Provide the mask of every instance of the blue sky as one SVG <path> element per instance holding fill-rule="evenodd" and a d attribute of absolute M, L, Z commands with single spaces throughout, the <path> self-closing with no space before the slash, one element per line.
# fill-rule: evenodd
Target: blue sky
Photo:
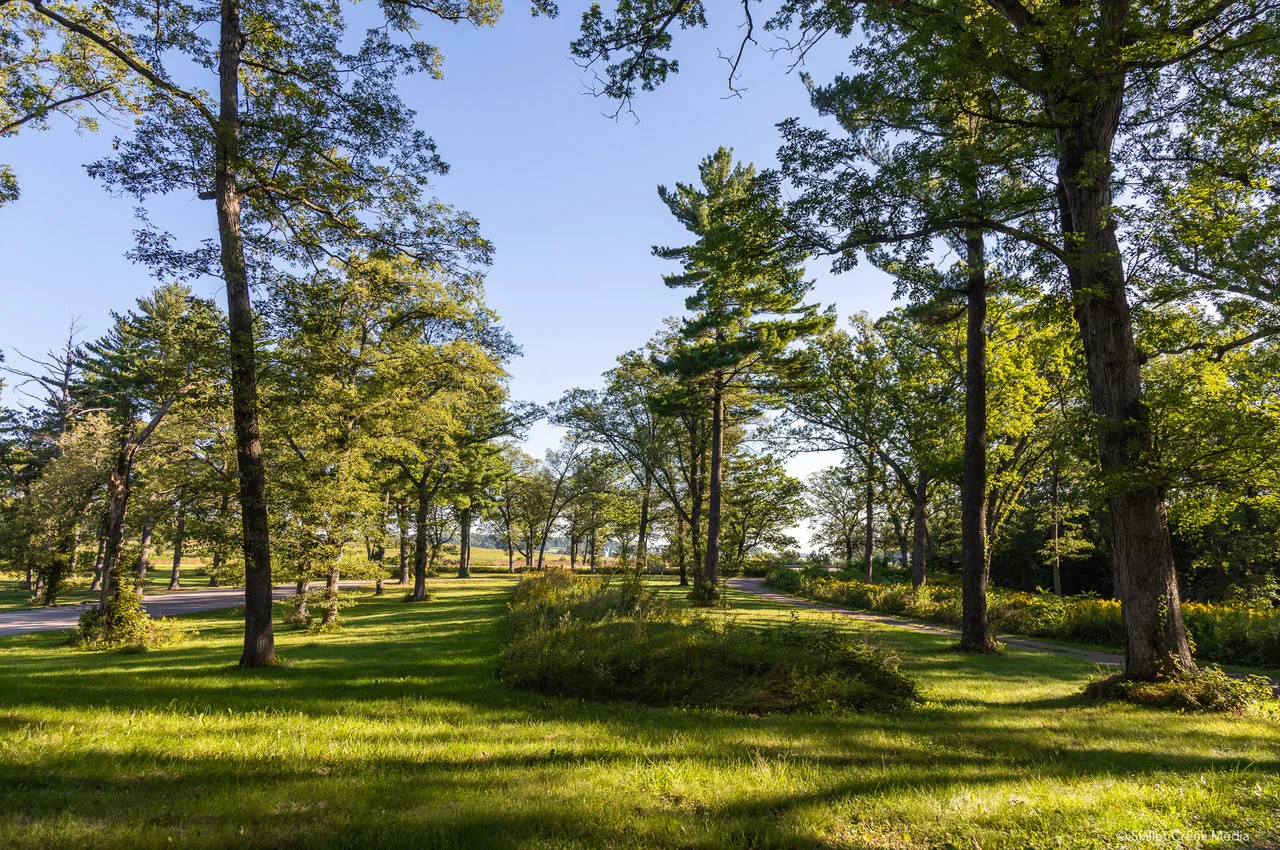
<path fill-rule="evenodd" d="M 402 88 L 452 171 L 437 183 L 439 197 L 476 215 L 497 253 L 485 283 L 489 300 L 525 351 L 512 368 L 514 397 L 545 403 L 572 386 L 594 386 L 619 353 L 642 345 L 669 315 L 681 313 L 683 294 L 664 288 L 660 276 L 670 265 L 650 256 L 652 244 L 681 244 L 687 237 L 657 198 L 656 185 L 694 180 L 698 161 L 721 144 L 763 168 L 776 164 L 777 122 L 792 115 L 813 121 L 803 85 L 784 57 L 749 49 L 742 76 L 743 98 L 727 98 L 726 65 L 716 51 L 736 46 L 735 20 L 722 19 L 718 28 L 677 37 L 682 71 L 657 92 L 636 97 L 637 117 L 606 118 L 613 105 L 582 93 L 590 77 L 567 56 L 581 9 L 564 3 L 560 20 L 530 19 L 523 7 L 513 7 L 493 30 L 429 27 L 425 35 L 443 48 L 445 79 L 410 78 Z M 14 348 L 33 354 L 57 345 L 72 317 L 78 317 L 89 339 L 105 330 L 110 309 L 124 309 L 154 285 L 145 269 L 131 265 L 122 255 L 132 246 L 132 201 L 110 197 L 84 173 L 83 164 L 105 154 L 119 129 L 107 126 L 97 135 L 78 135 L 66 124 L 3 142 L 0 158 L 17 170 L 24 197 L 0 211 L 0 254 L 5 257 L 4 293 L 7 310 L 0 315 L 0 346 L 15 363 Z M 842 317 L 863 309 L 877 316 L 890 307 L 891 285 L 869 267 L 835 278 L 813 263 L 816 301 L 837 304 Z M 153 207 L 153 218 L 181 233 L 203 236 L 213 232 L 213 205 L 184 197 Z M 807 68 L 821 81 L 838 70 L 846 47 L 834 41 L 809 59 Z M 558 436 L 545 424 L 531 433 L 528 450 L 540 455 Z M 219 281 L 204 281 L 196 290 L 223 301 Z M 818 467 L 819 459 L 798 459 L 790 465 L 800 475 Z"/>

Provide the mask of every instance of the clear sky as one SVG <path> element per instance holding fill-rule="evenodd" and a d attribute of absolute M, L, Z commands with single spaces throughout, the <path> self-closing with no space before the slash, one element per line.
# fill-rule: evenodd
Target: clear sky
<path fill-rule="evenodd" d="M 402 89 L 452 169 L 437 185 L 439 197 L 476 215 L 497 253 L 485 287 L 490 301 L 525 352 L 512 368 L 514 397 L 544 403 L 575 386 L 594 386 L 620 353 L 644 344 L 667 316 L 681 313 L 683 293 L 666 289 L 660 277 L 671 265 L 650 256 L 653 244 L 683 244 L 688 238 L 657 198 L 656 185 L 695 180 L 697 161 L 723 144 L 761 168 L 776 165 L 777 122 L 791 116 L 815 121 L 798 73 L 786 73 L 790 58 L 749 49 L 740 83 L 744 97 L 727 97 L 726 65 L 716 52 L 736 47 L 736 20 L 723 18 L 708 31 L 677 35 L 681 72 L 655 93 L 637 96 L 634 117 L 607 118 L 614 105 L 583 93 L 590 78 L 567 55 L 582 8 L 563 2 L 560 20 L 530 19 L 523 5 L 513 5 L 496 28 L 484 30 L 438 26 L 426 32 L 445 52 L 444 79 L 409 78 Z M 105 330 L 111 309 L 124 309 L 154 285 L 145 269 L 131 265 L 122 255 L 132 246 L 132 201 L 108 196 L 81 167 L 109 151 L 112 136 L 126 131 L 108 125 L 97 135 L 77 135 L 64 123 L 47 132 L 3 140 L 0 157 L 18 172 L 24 197 L 0 211 L 0 247 L 6 310 L 0 313 L 0 347 L 15 364 L 15 349 L 38 354 L 56 345 L 74 316 L 91 339 Z M 867 267 L 835 278 L 814 263 L 815 300 L 836 304 L 842 317 L 863 309 L 877 316 L 890 307 L 891 286 L 884 276 Z M 204 237 L 214 232 L 212 203 L 183 198 L 153 206 L 153 219 L 182 234 Z M 820 81 L 838 70 L 847 48 L 834 40 L 809 58 L 807 68 Z M 528 450 L 538 456 L 558 438 L 554 428 L 541 424 L 530 436 Z M 806 474 L 831 459 L 798 458 L 789 465 L 794 474 Z M 218 280 L 196 284 L 199 293 L 224 301 Z M 759 34 L 762 46 L 772 45 L 769 34 Z"/>

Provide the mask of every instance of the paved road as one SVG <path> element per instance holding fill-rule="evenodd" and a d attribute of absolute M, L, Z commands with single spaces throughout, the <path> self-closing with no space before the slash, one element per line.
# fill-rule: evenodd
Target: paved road
<path fill-rule="evenodd" d="M 920 632 L 959 637 L 959 630 L 948 627 L 894 616 L 850 610 L 780 593 L 764 587 L 762 578 L 737 578 L 727 581 L 731 587 L 769 600 L 838 614 L 855 620 L 878 623 Z M 1000 637 L 1001 642 L 1009 646 L 1027 650 L 1063 656 L 1109 666 L 1121 666 L 1124 660 L 1121 655 L 1020 638 Z"/>
<path fill-rule="evenodd" d="M 243 588 L 219 588 L 187 591 L 147 596 L 143 598 L 144 608 L 154 617 L 178 615 L 238 606 L 244 603 Z M 0 613 L 0 636 L 5 636 L 75 628 L 82 613 L 89 603 Z M 280 599 L 293 595 L 297 586 L 291 583 L 275 586 L 272 598 Z M 341 582 L 341 588 L 360 586 L 368 582 Z"/>

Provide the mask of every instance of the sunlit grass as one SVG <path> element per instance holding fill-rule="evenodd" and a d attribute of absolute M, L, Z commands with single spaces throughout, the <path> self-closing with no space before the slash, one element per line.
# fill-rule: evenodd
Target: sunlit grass
<path fill-rule="evenodd" d="M 1131 847 L 1179 846 L 1158 836 L 1181 829 L 1189 847 L 1211 830 L 1244 831 L 1264 847 L 1280 827 L 1280 728 L 1273 713 L 1237 718 L 1162 713 L 1128 706 L 1086 704 L 1078 694 L 1093 668 L 1079 661 L 1014 651 L 977 659 L 954 652 L 949 638 L 880 627 L 846 625 L 898 654 L 923 687 L 929 703 L 908 713 L 749 718 L 723 713 L 568 701 L 511 691 L 493 677 L 510 581 L 436 581 L 437 602 L 414 606 L 364 593 L 339 633 L 321 636 L 281 629 L 277 635 L 283 666 L 254 672 L 235 669 L 242 632 L 231 611 L 182 618 L 199 636 L 145 655 L 82 653 L 58 647 L 66 635 L 46 634 L 0 639 L 0 847 L 975 847 L 1111 847 L 1132 831 Z M 728 615 L 764 625 L 790 617 L 794 610 L 737 594 Z"/>

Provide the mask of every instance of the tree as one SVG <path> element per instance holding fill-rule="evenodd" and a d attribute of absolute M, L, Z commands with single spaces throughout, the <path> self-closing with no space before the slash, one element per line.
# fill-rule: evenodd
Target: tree
<path fill-rule="evenodd" d="M 721 514 L 726 395 L 734 388 L 762 383 L 769 377 L 782 380 L 798 372 L 805 359 L 803 352 L 791 350 L 792 344 L 831 326 L 833 317 L 802 301 L 812 284 L 802 279 L 805 250 L 789 239 L 775 180 L 756 175 L 753 167 L 733 164 L 732 152 L 722 147 L 699 165 L 701 187 L 679 183 L 673 192 L 661 186 L 658 193 L 674 217 L 698 238 L 691 246 L 653 249 L 657 256 L 682 263 L 682 272 L 665 276 L 667 286 L 693 289 L 685 304 L 694 315 L 681 324 L 678 346 L 660 366 L 691 389 L 696 385 L 709 396 L 712 423 L 707 538 L 704 566 L 694 594 L 708 600 L 716 598 L 721 536 Z"/>
<path fill-rule="evenodd" d="M 0 138 L 13 136 L 22 131 L 47 129 L 55 117 L 63 117 L 81 131 L 97 131 L 99 116 L 118 117 L 136 110 L 137 82 L 126 63 L 98 45 L 91 36 L 60 28 L 41 12 L 40 3 L 12 2 L 0 5 L 0 30 L 5 36 L 0 42 Z M 20 197 L 16 176 L 8 166 L 0 164 L 0 207 Z"/>
<path fill-rule="evenodd" d="M 159 288 L 149 297 L 138 299 L 136 311 L 114 315 L 114 327 L 101 339 L 88 345 L 84 368 L 85 396 L 93 404 L 104 409 L 117 431 L 117 456 L 107 482 L 107 506 L 103 532 L 105 540 L 100 607 L 105 613 L 108 603 L 119 593 L 120 556 L 135 458 L 175 404 L 213 382 L 217 372 L 224 326 L 221 315 L 212 302 L 193 297 L 185 286 L 174 284 Z"/>
<path fill-rule="evenodd" d="M 726 561 L 731 568 L 740 570 L 751 552 L 759 547 L 769 547 L 776 551 L 794 546 L 795 542 L 785 530 L 796 525 L 805 514 L 802 483 L 788 474 L 780 461 L 773 455 L 738 451 L 726 459 L 726 472 L 724 489 Z"/>
<path fill-rule="evenodd" d="M 847 459 L 845 463 L 814 473 L 807 483 L 807 496 L 810 514 L 816 521 L 813 539 L 825 549 L 840 558 L 845 568 L 851 570 L 854 564 L 854 551 L 859 541 L 864 542 L 864 581 L 873 581 L 874 513 L 874 483 L 870 470 Z"/>
<path fill-rule="evenodd" d="M 1150 410 L 1145 400 L 1120 236 L 1123 214 L 1115 202 L 1116 186 L 1155 159 L 1143 143 L 1164 136 L 1173 143 L 1195 131 L 1197 114 L 1228 90 L 1270 92 L 1275 46 L 1271 35 L 1280 14 L 1271 4 L 1242 0 L 1184 5 L 1160 0 L 1107 0 L 1085 5 L 1065 0 L 1030 6 L 1015 0 L 978 0 L 948 5 L 880 0 L 854 5 L 837 0 L 797 0 L 783 4 L 769 27 L 800 30 L 791 46 L 801 54 L 827 33 L 870 39 L 910 34 L 921 48 L 912 58 L 948 69 L 948 77 L 986 74 L 1025 96 L 1025 112 L 991 116 L 974 107 L 994 134 L 1033 130 L 1053 169 L 1041 178 L 1057 199 L 1057 239 L 1044 245 L 1066 270 L 1085 358 L 1102 468 L 1112 517 L 1115 573 L 1125 627 L 1125 677 L 1147 681 L 1195 667 L 1183 625 L 1163 492 L 1155 464 Z M 672 45 L 670 26 L 706 26 L 703 0 L 661 0 L 642 4 L 620 2 L 610 18 L 597 6 L 584 16 L 581 35 L 571 48 L 582 60 L 607 62 L 604 93 L 626 102 L 639 87 L 656 88 L 677 66 L 665 55 Z M 748 8 L 744 46 L 754 33 Z"/>
<path fill-rule="evenodd" d="M 320 267 L 330 259 L 376 250 L 392 256 L 407 253 L 424 263 L 454 269 L 487 261 L 488 245 L 477 236 L 474 221 L 429 198 L 428 180 L 445 169 L 428 137 L 414 126 L 414 116 L 393 93 L 396 77 L 415 68 L 438 73 L 438 51 L 416 41 L 398 44 L 391 34 L 414 28 L 414 11 L 480 24 L 493 22 L 493 8 L 486 2 L 430 4 L 385 3 L 389 27 L 371 31 L 352 49 L 341 15 L 331 8 L 290 2 L 251 10 L 248 24 L 241 0 L 199 0 L 114 9 L 55 7 L 32 1 L 25 4 L 49 23 L 89 41 L 147 84 L 142 114 L 132 138 L 117 143 L 117 154 L 89 168 L 111 188 L 144 200 L 173 193 L 214 201 L 218 241 L 183 251 L 168 234 L 145 219 L 134 256 L 162 275 L 219 277 L 226 287 L 230 336 L 229 354 L 246 574 L 245 639 L 241 665 L 258 666 L 274 663 L 267 498 L 258 413 L 256 351 L 250 287 L 301 266 Z M 209 39 L 199 28 L 207 21 L 218 21 L 218 39 Z"/>
<path fill-rule="evenodd" d="M 925 584 L 929 529 L 928 511 L 931 488 L 952 475 L 956 465 L 954 449 L 962 419 L 956 404 L 962 379 L 962 344 L 952 325 L 921 322 L 919 317 L 899 309 L 873 324 L 863 315 L 851 319 L 851 332 L 829 331 L 812 342 L 814 356 L 806 381 L 785 396 L 788 415 L 800 425 L 793 436 L 808 448 L 875 455 L 910 507 L 912 581 L 916 588 Z M 905 516 L 894 532 L 907 530 Z"/>
<path fill-rule="evenodd" d="M 637 571 L 644 571 L 647 558 L 651 503 L 657 470 L 670 446 L 674 423 L 668 418 L 659 416 L 647 395 L 652 379 L 653 366 L 642 353 L 632 351 L 620 356 L 616 367 L 605 374 L 606 385 L 603 391 L 575 389 L 565 393 L 553 407 L 553 422 L 574 430 L 582 439 L 608 449 L 625 464 L 642 495 L 637 528 Z"/>
<path fill-rule="evenodd" d="M 548 449 L 544 464 L 534 472 L 533 482 L 539 493 L 536 502 L 544 508 L 537 534 L 537 569 L 543 569 L 545 550 L 553 529 L 567 506 L 574 499 L 573 478 L 582 461 L 581 455 L 582 443 L 571 436 L 564 439 L 559 449 Z"/>

